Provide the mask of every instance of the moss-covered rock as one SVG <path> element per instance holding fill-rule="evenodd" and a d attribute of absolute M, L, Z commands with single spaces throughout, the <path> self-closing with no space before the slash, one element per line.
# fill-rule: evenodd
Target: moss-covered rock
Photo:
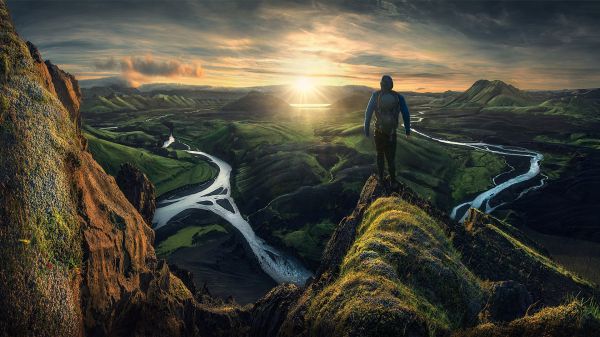
<path fill-rule="evenodd" d="M 600 310 L 597 305 L 589 301 L 584 301 L 577 299 L 566 304 L 554 307 L 545 308 L 534 315 L 524 317 L 510 322 L 506 324 L 499 324 L 487 323 L 468 330 L 455 333 L 452 337 L 505 337 L 510 336 L 517 337 L 538 337 L 542 336 L 563 337 L 577 337 L 600 336 Z"/>
<path fill-rule="evenodd" d="M 384 189 L 372 178 L 366 184 L 357 209 L 361 209 L 339 225 L 347 232 L 354 232 L 353 238 L 337 231 L 332 239 L 340 242 L 328 245 L 327 254 L 336 255 L 324 260 L 334 264 L 344 252 L 339 268 L 324 268 L 321 275 L 307 290 L 283 327 L 282 334 L 288 336 L 303 334 L 311 336 L 424 336 L 445 335 L 449 331 L 462 327 L 477 324 L 477 315 L 483 306 L 484 292 L 481 283 L 462 263 L 459 255 L 444 232 L 445 225 L 422 209 L 395 194 L 383 197 Z M 305 323 L 299 326 L 293 324 L 299 320 Z"/>
<path fill-rule="evenodd" d="M 589 281 L 569 271 L 548 257 L 543 248 L 529 238 L 518 229 L 493 217 L 471 208 L 464 226 L 457 226 L 453 238 L 454 244 L 461 253 L 463 262 L 478 276 L 482 279 L 492 281 L 499 281 L 512 280 L 523 284 L 531 294 L 538 307 L 561 304 L 565 298 L 578 294 L 585 297 L 595 296 L 595 285 Z"/>

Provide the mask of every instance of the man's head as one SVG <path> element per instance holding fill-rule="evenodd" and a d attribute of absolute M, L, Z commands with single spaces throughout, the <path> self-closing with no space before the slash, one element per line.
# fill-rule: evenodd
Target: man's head
<path fill-rule="evenodd" d="M 392 90 L 393 86 L 393 81 L 391 77 L 392 76 L 387 75 L 383 75 L 380 82 L 381 89 L 383 92 Z"/>

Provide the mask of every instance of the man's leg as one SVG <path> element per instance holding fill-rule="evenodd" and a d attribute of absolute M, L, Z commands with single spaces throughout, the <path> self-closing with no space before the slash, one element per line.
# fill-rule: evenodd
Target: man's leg
<path fill-rule="evenodd" d="M 397 138 L 395 132 L 392 136 L 387 136 L 388 138 L 385 154 L 387 160 L 390 177 L 392 183 L 396 182 L 396 169 L 395 164 L 396 144 Z"/>
<path fill-rule="evenodd" d="M 377 156 L 377 164 L 378 176 L 381 182 L 382 180 L 383 182 L 384 174 L 384 163 L 386 139 L 385 135 L 382 134 L 378 132 L 375 132 L 374 135 L 375 144 Z"/>

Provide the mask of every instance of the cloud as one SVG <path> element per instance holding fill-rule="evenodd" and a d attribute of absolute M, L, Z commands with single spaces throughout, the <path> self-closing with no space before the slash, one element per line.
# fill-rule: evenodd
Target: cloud
<path fill-rule="evenodd" d="M 143 57 L 125 57 L 120 62 L 122 73 L 136 73 L 144 76 L 148 76 L 152 77 L 156 76 L 163 77 L 201 77 L 203 73 L 201 66 L 194 63 L 183 63 L 177 60 L 156 60 L 150 55 Z"/>
<path fill-rule="evenodd" d="M 151 55 L 147 55 L 143 57 L 130 56 L 124 57 L 119 60 L 113 57 L 101 61 L 97 61 L 93 64 L 97 70 L 105 71 L 110 70 L 119 70 L 123 78 L 136 83 L 146 81 L 150 78 L 157 77 L 177 79 L 182 77 L 191 78 L 199 78 L 203 76 L 203 68 L 198 64 L 193 62 L 189 63 L 184 63 L 175 59 L 156 59 Z"/>
<path fill-rule="evenodd" d="M 403 78 L 406 88 L 425 87 L 429 89 L 466 89 L 475 79 L 491 77 L 507 80 L 527 88 L 591 87 L 600 85 L 600 66 L 596 60 L 600 44 L 600 2 L 530 1 L 416 1 L 392 0 L 179 0 L 175 2 L 163 0 L 68 1 L 62 0 L 11 0 L 9 6 L 20 34 L 38 45 L 44 57 L 85 78 L 104 76 L 119 76 L 138 81 L 166 81 L 200 84 L 247 86 L 290 82 L 297 76 L 314 76 L 322 84 L 359 84 L 376 85 L 382 72 Z M 152 55 L 123 57 L 119 55 Z"/>

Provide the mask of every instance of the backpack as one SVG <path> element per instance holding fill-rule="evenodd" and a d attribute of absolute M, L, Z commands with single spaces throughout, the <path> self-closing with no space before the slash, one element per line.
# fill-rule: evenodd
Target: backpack
<path fill-rule="evenodd" d="M 382 93 L 380 90 L 377 95 L 377 106 L 375 110 L 375 114 L 376 120 L 375 122 L 376 130 L 387 135 L 391 135 L 395 133 L 398 126 L 398 120 L 399 108 L 400 100 L 398 94 L 394 91 L 389 91 L 396 98 L 396 103 L 392 109 L 386 110 L 381 109 L 381 101 Z"/>

